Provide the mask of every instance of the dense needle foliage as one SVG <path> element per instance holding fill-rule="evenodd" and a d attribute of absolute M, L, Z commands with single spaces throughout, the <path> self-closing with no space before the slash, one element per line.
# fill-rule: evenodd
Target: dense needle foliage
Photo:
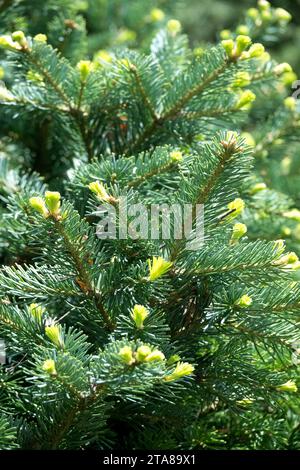
<path fill-rule="evenodd" d="M 223 31 L 218 45 L 192 49 L 179 21 L 169 16 L 171 2 L 79 0 L 23 1 L 3 1 L 0 7 L 1 45 L 0 236 L 0 336 L 7 357 L 0 370 L 0 449 L 297 449 L 300 445 L 299 357 L 300 351 L 299 311 L 300 307 L 299 260 L 300 223 L 299 196 L 300 117 L 297 100 L 290 96 L 295 75 L 288 63 L 278 64 L 265 49 L 281 38 L 290 19 L 289 13 L 262 0 L 248 12 L 235 32 Z M 99 204 L 117 210 L 117 230 L 120 226 L 120 203 L 126 195 L 128 204 L 204 204 L 204 244 L 192 251 L 188 240 L 153 238 L 98 238 Z M 194 213 L 192 220 L 193 230 L 197 221 Z"/>

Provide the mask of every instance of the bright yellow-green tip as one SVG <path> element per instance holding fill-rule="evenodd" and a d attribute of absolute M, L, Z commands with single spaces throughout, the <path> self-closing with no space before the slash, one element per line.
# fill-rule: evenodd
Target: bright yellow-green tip
<path fill-rule="evenodd" d="M 251 105 L 251 103 L 255 101 L 256 97 L 256 95 L 250 90 L 245 90 L 240 96 L 240 97 L 236 105 L 236 109 L 248 109 L 249 105 Z"/>
<path fill-rule="evenodd" d="M 46 326 L 45 329 L 45 333 L 46 335 L 56 346 L 61 347 L 64 345 L 61 333 L 61 329 L 59 325 L 52 324 L 54 325 Z"/>
<path fill-rule="evenodd" d="M 183 362 L 178 362 L 174 371 L 169 375 L 168 375 L 163 379 L 168 382 L 169 382 L 178 380 L 183 377 L 191 375 L 193 373 L 194 369 L 193 365 Z"/>
<path fill-rule="evenodd" d="M 40 322 L 42 318 L 42 316 L 46 309 L 40 305 L 35 303 L 31 303 L 29 307 L 29 311 L 34 318 L 38 321 Z"/>
<path fill-rule="evenodd" d="M 289 380 L 283 384 L 280 385 L 275 388 L 278 390 L 278 391 L 296 393 L 298 390 L 298 388 L 294 380 Z"/>
<path fill-rule="evenodd" d="M 252 298 L 246 294 L 244 294 L 235 302 L 235 306 L 236 305 L 242 308 L 246 308 L 250 306 L 252 303 Z"/>
<path fill-rule="evenodd" d="M 292 97 L 288 97 L 284 100 L 284 104 L 287 109 L 291 111 L 295 111 L 296 109 L 296 99 Z"/>
<path fill-rule="evenodd" d="M 174 19 L 170 19 L 167 23 L 167 30 L 170 34 L 174 35 L 174 36 L 180 32 L 182 27 L 181 24 L 178 20 Z"/>
<path fill-rule="evenodd" d="M 49 216 L 49 212 L 46 206 L 44 199 L 40 197 L 32 197 L 29 199 L 29 203 L 32 208 L 39 213 L 45 218 L 46 218 Z"/>
<path fill-rule="evenodd" d="M 35 35 L 33 39 L 33 40 L 37 42 L 46 43 L 47 41 L 47 36 L 44 34 L 38 33 L 40 34 Z"/>
<path fill-rule="evenodd" d="M 158 279 L 162 276 L 169 271 L 172 266 L 173 263 L 169 261 L 164 260 L 162 257 L 157 257 L 153 256 L 152 261 L 148 259 L 149 273 L 149 281 L 154 281 Z"/>
<path fill-rule="evenodd" d="M 128 365 L 132 365 L 135 361 L 133 356 L 133 352 L 130 346 L 123 346 L 125 347 L 121 348 L 118 354 L 123 363 L 127 364 Z"/>
<path fill-rule="evenodd" d="M 60 193 L 55 191 L 46 191 L 45 194 L 45 202 L 49 211 L 51 215 L 58 215 L 60 211 L 61 197 Z"/>
<path fill-rule="evenodd" d="M 231 240 L 231 244 L 234 244 L 247 233 L 247 227 L 245 224 L 241 223 L 235 223 L 232 230 Z"/>
<path fill-rule="evenodd" d="M 182 152 L 178 151 L 173 151 L 170 153 L 170 157 L 173 162 L 181 162 L 183 160 L 183 156 Z"/>
<path fill-rule="evenodd" d="M 161 9 L 157 8 L 153 8 L 150 13 L 150 18 L 152 22 L 158 22 L 163 20 L 165 16 L 165 14 Z"/>
<path fill-rule="evenodd" d="M 149 316 L 149 312 L 145 306 L 136 304 L 131 311 L 131 316 L 135 323 L 137 328 L 141 330 L 144 326 L 144 320 Z"/>
<path fill-rule="evenodd" d="M 86 81 L 89 75 L 93 69 L 93 64 L 91 61 L 87 60 L 82 60 L 77 63 L 76 67 L 79 72 L 81 81 L 84 82 Z"/>
<path fill-rule="evenodd" d="M 49 359 L 45 360 L 42 366 L 43 371 L 44 371 L 50 375 L 55 375 L 57 374 L 54 360 L 52 359 Z"/>
<path fill-rule="evenodd" d="M 231 217 L 235 218 L 236 217 L 242 213 L 245 207 L 245 205 L 244 201 L 240 198 L 236 198 L 236 199 L 229 203 L 228 206 L 227 206 L 230 211 L 234 211 L 233 212 L 231 215 Z"/>

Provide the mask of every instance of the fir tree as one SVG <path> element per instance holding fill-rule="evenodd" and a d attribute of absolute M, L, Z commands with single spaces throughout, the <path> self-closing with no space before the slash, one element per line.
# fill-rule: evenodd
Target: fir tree
<path fill-rule="evenodd" d="M 298 381 L 300 287 L 297 273 L 299 269 L 297 240 L 287 249 L 283 238 L 292 236 L 300 217 L 289 187 L 280 186 L 276 163 L 283 149 L 296 159 L 299 146 L 299 116 L 296 100 L 287 94 L 292 72 L 288 64 L 276 64 L 258 40 L 265 40 L 264 24 L 248 12 L 248 30 L 232 33 L 208 50 L 191 49 L 178 21 L 152 10 L 152 20 L 165 22 L 146 50 L 129 49 L 115 45 L 108 51 L 86 57 L 89 37 L 83 28 L 65 50 L 46 35 L 60 25 L 61 16 L 49 14 L 62 4 L 80 23 L 93 12 L 82 7 L 82 2 L 48 1 L 29 35 L 18 29 L 0 37 L 0 44 L 5 53 L 4 78 L 1 87 L 1 203 L 0 338 L 5 342 L 6 360 L 0 371 L 0 448 L 5 449 L 98 449 L 117 448 L 142 449 L 299 449 L 300 435 Z M 98 236 L 99 206 L 116 212 L 117 233 L 121 226 L 120 203 L 126 195 L 128 204 L 204 204 L 204 244 L 191 251 L 188 239 L 177 239 L 172 230 L 170 239 L 120 237 L 103 239 Z M 260 0 L 257 11 L 259 16 L 269 15 L 274 35 L 279 34 L 289 19 L 288 13 L 271 8 L 268 2 Z M 8 5 L 5 27 L 16 22 L 19 9 Z M 196 229 L 197 217 L 193 212 L 192 229 Z M 283 168 L 293 165 L 282 159 Z"/>

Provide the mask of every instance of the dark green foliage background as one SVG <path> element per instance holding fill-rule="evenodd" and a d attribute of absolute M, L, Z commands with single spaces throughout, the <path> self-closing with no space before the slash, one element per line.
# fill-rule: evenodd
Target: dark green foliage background
<path fill-rule="evenodd" d="M 44 32 L 49 45 L 32 42 L 30 52 L 0 52 L 4 85 L 15 95 L 11 102 L 1 98 L 0 135 L 0 335 L 7 343 L 8 363 L 0 369 L 0 449 L 106 449 L 300 449 L 300 423 L 299 374 L 300 336 L 299 323 L 300 301 L 299 270 L 287 269 L 282 259 L 285 239 L 286 248 L 300 255 L 300 217 L 288 215 L 292 209 L 300 208 L 300 109 L 287 106 L 285 101 L 292 91 L 275 72 L 277 62 L 290 62 L 296 73 L 300 70 L 298 47 L 300 36 L 299 1 L 273 1 L 272 5 L 290 10 L 294 20 L 283 29 L 275 25 L 271 36 L 258 36 L 272 56 L 272 60 L 229 60 L 219 42 L 221 29 L 235 30 L 253 1 L 131 0 L 0 0 L 1 35 L 20 29 L 29 37 Z M 127 190 L 130 203 L 194 202 L 206 204 L 206 245 L 194 254 L 174 239 L 164 245 L 157 241 L 99 241 L 95 234 L 95 211 L 100 201 L 88 190 L 90 181 L 101 180 L 115 200 Z M 132 368 L 120 361 L 119 352 L 124 345 L 135 349 L 144 342 L 162 350 L 169 361 L 139 364 Z M 29 206 L 31 196 L 43 196 L 46 189 L 62 192 L 64 219 L 44 219 Z M 247 235 L 236 245 L 231 244 L 232 222 L 228 216 L 228 203 L 241 196 L 247 207 L 237 220 L 248 225 Z M 239 109 L 235 77 L 240 70 L 254 75 L 247 87 L 258 96 L 251 109 Z M 154 254 L 173 259 L 174 265 L 164 278 L 149 283 L 147 262 Z M 111 53 L 112 63 L 93 70 L 83 86 L 76 64 L 83 59 L 96 60 L 99 53 Z M 194 375 L 168 384 L 163 378 L 175 368 L 171 358 L 175 355 L 196 366 Z M 45 334 L 45 325 L 52 319 L 60 321 L 65 347 L 54 345 Z M 129 314 L 135 303 L 147 305 L 150 315 L 139 332 Z M 41 324 L 35 321 L 27 306 L 32 302 L 42 303 L 47 310 Z M 168 21 L 173 18 L 181 21 L 183 35 L 167 32 Z M 49 358 L 55 360 L 58 376 L 47 375 L 42 364 Z M 242 134 L 228 151 L 228 129 Z M 182 151 L 183 161 L 170 163 L 171 150 Z M 154 8 L 163 9 L 164 17 L 157 22 L 150 18 Z M 238 300 L 247 293 L 253 304 L 241 306 Z M 246 137 L 249 132 L 254 140 L 248 147 Z M 265 184 L 262 191 L 256 191 L 257 185 Z M 293 386 L 279 387 L 290 380 Z"/>

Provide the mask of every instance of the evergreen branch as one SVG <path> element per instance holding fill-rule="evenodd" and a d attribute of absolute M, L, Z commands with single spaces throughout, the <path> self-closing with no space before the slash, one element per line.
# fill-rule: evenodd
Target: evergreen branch
<path fill-rule="evenodd" d="M 11 6 L 14 0 L 3 0 L 1 5 L 0 6 L 0 13 L 4 12 L 7 9 Z"/>
<path fill-rule="evenodd" d="M 292 349 L 290 345 L 283 339 L 277 336 L 276 336 L 270 332 L 269 334 L 264 332 L 261 332 L 250 327 L 239 324 L 231 324 L 230 327 L 250 337 L 251 338 L 256 338 L 260 341 L 270 340 L 272 342 L 276 342 L 282 346 L 286 348 L 289 348 L 292 352 Z"/>
<path fill-rule="evenodd" d="M 239 148 L 235 146 L 237 142 L 232 141 L 232 144 L 227 146 L 224 144 L 219 153 L 218 158 L 218 163 L 213 171 L 207 179 L 206 183 L 203 188 L 199 192 L 195 201 L 193 201 L 194 206 L 197 205 L 204 205 L 206 202 L 213 188 L 218 181 L 220 177 L 224 170 L 226 164 L 236 152 L 239 152 Z M 176 240 L 170 254 L 170 260 L 174 262 L 178 255 L 180 249 L 186 241 L 182 240 Z M 194 226 L 196 216 L 196 212 L 194 210 L 192 221 L 192 226 Z"/>
<path fill-rule="evenodd" d="M 143 101 L 149 111 L 152 118 L 154 122 L 158 121 L 159 117 L 156 112 L 152 105 L 152 104 L 146 92 L 136 66 L 131 64 L 130 68 L 130 72 L 134 75 L 138 88 L 139 91 Z"/>
<path fill-rule="evenodd" d="M 157 129 L 170 119 L 177 115 L 188 103 L 190 101 L 196 96 L 201 95 L 209 85 L 217 79 L 226 69 L 229 63 L 227 59 L 222 65 L 211 73 L 205 80 L 191 89 L 184 95 L 168 110 L 164 114 L 153 120 L 149 125 L 145 127 L 144 131 L 140 135 L 135 142 L 132 143 L 124 152 L 126 156 L 129 152 L 133 153 L 139 149 L 142 143 L 146 141 L 154 134 Z"/>
<path fill-rule="evenodd" d="M 53 450 L 58 449 L 61 442 L 74 424 L 74 422 L 78 415 L 82 413 L 98 399 L 100 393 L 103 392 L 103 386 L 98 386 L 92 394 L 87 397 L 83 396 L 77 391 L 75 391 L 75 403 L 70 409 L 59 425 L 54 427 L 53 431 L 50 435 L 47 440 L 47 448 Z M 74 390 L 72 390 L 70 394 L 74 395 Z M 62 385 L 65 385 L 63 381 L 62 380 Z"/>
<path fill-rule="evenodd" d="M 34 66 L 37 70 L 44 78 L 56 93 L 62 100 L 66 105 L 71 112 L 72 108 L 72 103 L 70 103 L 68 96 L 65 94 L 63 90 L 59 85 L 52 77 L 51 75 L 43 65 L 40 60 L 31 53 L 30 49 L 23 49 L 26 54 L 29 60 Z"/>
<path fill-rule="evenodd" d="M 191 119 L 191 120 L 195 119 L 204 118 L 223 116 L 230 114 L 239 113 L 240 109 L 235 108 L 237 107 L 231 107 L 233 108 L 228 108 L 212 109 L 204 111 L 195 112 L 191 111 L 186 113 L 183 112 L 179 115 L 186 119 Z"/>
<path fill-rule="evenodd" d="M 84 112 L 80 109 L 79 104 L 81 104 L 81 100 L 83 92 L 82 84 L 81 85 L 77 107 L 75 107 L 58 83 L 53 79 L 51 75 L 43 65 L 41 61 L 31 53 L 30 49 L 25 49 L 24 51 L 29 59 L 30 62 L 35 66 L 38 71 L 45 79 L 56 93 L 60 97 L 67 107 L 69 112 L 71 116 L 75 121 L 77 125 L 86 148 L 89 159 L 90 161 L 93 157 L 93 153 L 88 135 L 88 132 Z"/>
<path fill-rule="evenodd" d="M 67 250 L 73 259 L 79 275 L 79 279 L 77 280 L 77 284 L 78 284 L 83 293 L 90 295 L 91 297 L 95 299 L 95 303 L 102 316 L 103 319 L 106 326 L 109 331 L 113 331 L 115 326 L 104 306 L 100 294 L 95 292 L 92 281 L 90 278 L 89 272 L 86 268 L 80 256 L 80 250 L 78 250 L 78 247 L 74 246 L 66 231 L 64 229 L 63 225 L 60 220 L 55 220 L 55 226 L 58 232 L 64 241 Z"/>
<path fill-rule="evenodd" d="M 175 163 L 171 161 L 171 162 L 160 167 L 155 168 L 151 171 L 132 180 L 127 184 L 127 187 L 131 188 L 135 188 L 137 187 L 154 176 L 155 176 L 171 171 L 171 170 L 176 168 L 176 164 Z"/>
<path fill-rule="evenodd" d="M 201 82 L 193 88 L 191 89 L 184 95 L 179 99 L 177 103 L 166 112 L 161 119 L 164 121 L 167 120 L 176 115 L 196 96 L 200 96 L 206 89 L 210 85 L 225 71 L 227 67 L 231 62 L 225 60 L 224 64 L 215 70 L 201 83 Z"/>
<path fill-rule="evenodd" d="M 252 268 L 255 272 L 256 269 L 258 271 L 264 269 L 270 269 L 274 268 L 273 261 L 274 260 L 266 262 L 259 263 L 255 262 L 250 262 L 248 265 L 247 262 L 230 266 L 213 267 L 201 270 L 202 269 L 197 269 L 193 271 L 195 274 L 200 275 L 205 275 L 221 273 L 229 272 L 237 270 L 238 271 L 246 271 Z"/>
<path fill-rule="evenodd" d="M 73 117 L 74 117 L 83 142 L 87 151 L 88 159 L 90 162 L 92 160 L 94 155 L 88 128 L 87 119 L 83 111 L 82 112 L 79 108 L 75 109 L 73 108 L 70 112 Z"/>
<path fill-rule="evenodd" d="M 12 107 L 17 105 L 24 106 L 32 106 L 37 109 L 48 110 L 53 112 L 69 114 L 69 109 L 65 108 L 62 106 L 56 106 L 50 103 L 40 103 L 36 101 L 31 100 L 27 100 L 23 97 L 19 98 L 20 97 L 16 97 L 16 100 L 10 103 L 5 103 L 6 106 L 12 106 Z"/>

